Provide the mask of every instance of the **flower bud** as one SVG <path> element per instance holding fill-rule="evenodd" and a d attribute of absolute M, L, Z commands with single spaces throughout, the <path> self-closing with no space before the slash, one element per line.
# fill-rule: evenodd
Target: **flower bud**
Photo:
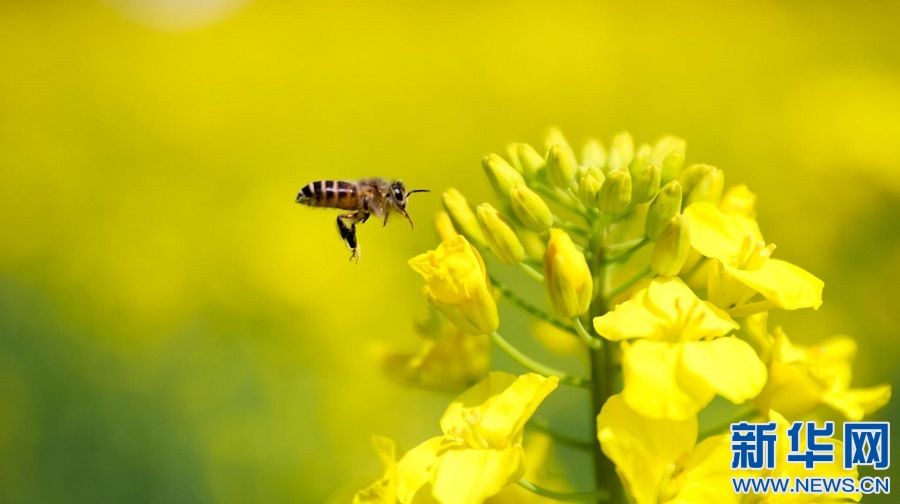
<path fill-rule="evenodd" d="M 508 264 L 518 264 L 524 260 L 525 252 L 523 246 L 512 227 L 505 220 L 494 207 L 487 203 L 483 203 L 476 208 L 477 217 L 484 235 L 491 250 L 501 263 Z"/>
<path fill-rule="evenodd" d="M 546 250 L 546 241 L 540 234 L 523 227 L 518 227 L 516 230 L 519 238 L 524 248 L 526 256 L 532 259 L 542 259 L 543 256 Z"/>
<path fill-rule="evenodd" d="M 444 192 L 442 196 L 443 205 L 457 231 L 479 246 L 483 246 L 486 241 L 478 223 L 476 216 L 469 206 L 465 198 L 458 190 L 451 188 Z"/>
<path fill-rule="evenodd" d="M 619 214 L 625 211 L 628 207 L 631 200 L 632 186 L 632 181 L 630 173 L 626 170 L 616 170 L 610 172 L 602 185 L 599 198 L 599 208 L 601 212 L 611 214 Z"/>
<path fill-rule="evenodd" d="M 593 282 L 589 267 L 583 255 L 575 245 L 567 233 L 559 229 L 553 228 L 550 233 L 550 238 L 544 258 L 544 264 L 545 282 L 551 303 L 555 311 L 562 317 L 569 318 L 581 315 L 588 310 L 592 298 Z"/>
<path fill-rule="evenodd" d="M 627 168 L 633 160 L 634 154 L 634 146 L 632 136 L 627 132 L 622 132 L 613 137 L 610 148 L 608 164 L 609 171 L 613 171 Z"/>
<path fill-rule="evenodd" d="M 651 163 L 645 158 L 636 157 L 630 168 L 630 172 L 632 179 L 632 202 L 636 204 L 643 203 L 651 200 L 655 195 L 659 189 L 661 177 L 661 169 L 658 164 Z"/>
<path fill-rule="evenodd" d="M 451 219 L 447 212 L 442 211 L 435 214 L 434 225 L 440 241 L 445 241 L 459 234 L 454 227 Z"/>
<path fill-rule="evenodd" d="M 678 179 L 681 184 L 685 197 L 689 194 L 701 179 L 705 176 L 707 172 L 711 170 L 713 166 L 705 164 L 694 164 L 687 167 L 678 175 Z"/>
<path fill-rule="evenodd" d="M 652 239 L 657 239 L 672 218 L 680 213 L 682 198 L 682 189 L 680 183 L 676 180 L 672 180 L 659 190 L 656 197 L 650 205 L 648 211 L 645 228 L 647 236 Z"/>
<path fill-rule="evenodd" d="M 530 144 L 524 143 L 517 144 L 517 157 L 522 169 L 522 171 L 526 178 L 532 178 L 545 166 L 546 162 L 543 156 L 534 149 Z"/>
<path fill-rule="evenodd" d="M 514 187 L 510 192 L 510 200 L 513 211 L 520 222 L 526 227 L 534 231 L 540 232 L 550 228 L 553 222 L 553 216 L 551 210 L 538 194 L 526 186 Z"/>
<path fill-rule="evenodd" d="M 686 203 L 688 206 L 694 203 L 701 202 L 708 202 L 718 205 L 721 198 L 724 187 L 724 172 L 718 168 L 710 166 L 708 170 L 702 175 L 693 187 L 687 194 Z"/>
<path fill-rule="evenodd" d="M 508 198 L 510 189 L 516 186 L 526 184 L 523 176 L 505 160 L 501 157 L 495 154 L 491 154 L 483 158 L 482 163 L 484 171 L 491 185 L 497 194 L 504 198 Z"/>
<path fill-rule="evenodd" d="M 578 196 L 580 201 L 588 208 L 597 208 L 599 204 L 599 198 L 604 178 L 605 178 L 599 170 L 596 169 L 587 171 L 582 177 L 578 185 Z M 597 174 L 601 177 L 598 180 Z"/>
<path fill-rule="evenodd" d="M 582 165 L 587 168 L 593 168 L 602 169 L 606 166 L 607 158 L 607 153 L 601 143 L 595 140 L 588 140 L 584 146 L 582 153 Z"/>
<path fill-rule="evenodd" d="M 684 140 L 673 136 L 666 136 L 659 140 L 653 149 L 651 156 L 651 161 L 660 165 L 662 173 L 662 181 L 666 182 L 677 177 L 684 165 L 686 145 Z"/>
<path fill-rule="evenodd" d="M 563 148 L 574 154 L 574 151 L 570 144 L 560 130 L 556 127 L 549 129 L 545 137 L 544 148 L 548 152 L 553 145 L 558 145 Z"/>
<path fill-rule="evenodd" d="M 514 167 L 518 172 L 522 173 L 522 169 L 521 164 L 518 157 L 518 143 L 512 143 L 508 144 L 506 150 L 510 165 Z"/>
<path fill-rule="evenodd" d="M 550 180 L 555 186 L 564 189 L 573 188 L 578 166 L 575 159 L 571 151 L 564 147 L 557 145 L 550 146 L 547 162 L 547 169 Z"/>
<path fill-rule="evenodd" d="M 667 276 L 676 275 L 684 265 L 690 251 L 690 232 L 687 219 L 682 215 L 676 215 L 668 223 L 660 235 L 654 247 L 650 261 L 652 270 L 658 275 Z"/>

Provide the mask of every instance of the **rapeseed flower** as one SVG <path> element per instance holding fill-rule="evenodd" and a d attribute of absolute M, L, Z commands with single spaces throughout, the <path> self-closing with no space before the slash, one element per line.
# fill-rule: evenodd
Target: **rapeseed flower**
<path fill-rule="evenodd" d="M 498 328 L 499 321 L 495 299 L 485 266 L 480 254 L 462 235 L 457 235 L 441 243 L 436 249 L 414 257 L 409 262 L 410 267 L 424 278 L 427 284 L 421 289 L 427 300 L 459 328 L 471 334 L 490 334 Z"/>
<path fill-rule="evenodd" d="M 356 495 L 356 503 L 385 503 L 438 502 L 446 504 L 480 503 L 502 491 L 505 487 L 521 478 L 525 471 L 525 454 L 522 444 L 524 425 L 540 404 L 557 387 L 558 381 L 555 377 L 545 377 L 532 373 L 516 377 L 507 373 L 492 372 L 482 382 L 466 391 L 450 404 L 440 421 L 442 435 L 431 438 L 409 451 L 399 461 L 391 462 L 393 451 L 389 443 L 381 440 L 377 443 L 382 461 L 387 460 L 383 477 Z"/>
<path fill-rule="evenodd" d="M 691 223 L 691 246 L 702 255 L 715 260 L 711 266 L 708 283 L 708 298 L 721 308 L 732 310 L 737 314 L 746 315 L 777 307 L 790 310 L 809 307 L 818 308 L 822 302 L 823 282 L 807 271 L 786 261 L 770 258 L 775 245 L 766 245 L 755 220 L 739 213 L 727 214 L 711 203 L 701 202 L 688 206 L 684 213 Z M 758 292 L 767 300 L 743 310 L 734 308 L 747 304 Z"/>
<path fill-rule="evenodd" d="M 388 371 L 407 382 L 434 388 L 457 388 L 486 375 L 490 357 L 489 341 L 530 374 L 517 377 L 493 372 L 450 404 L 441 420 L 441 432 L 398 458 L 393 442 L 379 437 L 375 444 L 384 464 L 384 477 L 357 495 L 357 502 L 420 503 L 542 502 L 546 500 L 627 502 L 622 483 L 635 503 L 775 502 L 804 499 L 799 495 L 738 496 L 731 486 L 731 477 L 751 474 L 730 470 L 731 446 L 726 436 L 713 436 L 698 442 L 697 415 L 718 395 L 735 404 L 750 403 L 780 424 L 779 456 L 784 456 L 785 418 L 805 415 L 824 404 L 855 420 L 886 404 L 891 387 L 851 388 L 851 368 L 856 346 L 852 339 L 840 337 L 807 346 L 792 344 L 779 328 L 770 334 L 764 322 L 771 309 L 817 308 L 822 302 L 823 282 L 798 266 L 771 257 L 775 246 L 765 243 L 756 220 L 756 196 L 743 184 L 724 190 L 725 171 L 707 164 L 685 164 L 685 141 L 667 136 L 652 145 L 635 143 L 629 133 L 616 134 L 607 147 L 595 140 L 585 143 L 579 159 L 560 131 L 552 130 L 540 150 L 524 142 L 509 145 L 505 158 L 491 153 L 481 163 L 499 202 L 474 208 L 453 188 L 443 194 L 444 210 L 434 222 L 442 242 L 436 249 L 411 259 L 409 265 L 425 279 L 424 296 L 449 322 L 419 328 L 426 341 L 417 353 L 393 356 Z M 596 416 L 599 447 L 563 430 L 554 417 L 536 423 L 543 435 L 523 442 L 524 424 L 558 383 L 590 390 L 592 415 Z M 545 351 L 579 358 L 589 370 L 574 373 L 543 363 L 540 355 L 517 348 L 523 335 L 501 335 L 494 287 L 503 300 L 527 313 L 532 331 Z M 594 487 L 572 492 L 565 478 L 551 478 L 547 459 L 551 440 L 573 447 L 593 449 Z M 524 274 L 547 292 L 547 307 L 531 303 L 532 294 L 516 292 L 504 273 L 489 277 L 481 252 L 490 251 L 511 275 Z M 797 476 L 856 474 L 819 465 Z M 778 471 L 761 474 L 794 476 L 796 465 L 782 461 Z"/>
<path fill-rule="evenodd" d="M 694 415 L 718 394 L 735 403 L 741 403 L 756 396 L 766 382 L 766 369 L 751 346 L 742 340 L 728 335 L 739 326 L 729 315 L 711 303 L 701 300 L 677 277 L 661 278 L 654 280 L 645 288 L 607 314 L 594 319 L 594 326 L 598 334 L 611 341 L 622 341 L 622 363 L 624 383 L 622 398 L 632 409 L 647 417 L 683 420 Z"/>
<path fill-rule="evenodd" d="M 416 352 L 393 352 L 384 356 L 382 363 L 387 374 L 401 382 L 431 389 L 456 391 L 469 386 L 483 378 L 488 372 L 491 361 L 491 343 L 487 334 L 467 334 L 436 312 L 426 321 L 417 325 L 416 332 L 424 339 L 420 347 Z"/>
<path fill-rule="evenodd" d="M 637 504 L 680 503 L 738 503 L 741 497 L 734 493 L 729 479 L 737 473 L 730 469 L 730 445 L 727 435 L 714 436 L 697 443 L 699 421 L 693 416 L 678 420 L 656 419 L 648 418 L 631 409 L 621 396 L 615 395 L 608 399 L 597 418 L 598 439 L 604 453 L 616 466 L 617 472 Z"/>
<path fill-rule="evenodd" d="M 891 386 L 886 384 L 863 388 L 851 388 L 853 362 L 857 347 L 856 342 L 848 336 L 836 336 L 816 344 L 807 346 L 792 343 L 780 327 L 776 327 L 771 335 L 765 332 L 765 316 L 756 315 L 755 334 L 767 345 L 766 352 L 769 356 L 768 363 L 768 381 L 755 402 L 761 410 L 774 409 L 791 418 L 797 418 L 811 411 L 819 405 L 825 405 L 839 412 L 849 420 L 857 421 L 888 403 L 892 393 Z"/>

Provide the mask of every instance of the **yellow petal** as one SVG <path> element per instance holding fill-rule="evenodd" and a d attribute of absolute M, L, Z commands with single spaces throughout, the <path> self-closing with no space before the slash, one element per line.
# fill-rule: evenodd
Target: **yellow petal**
<path fill-rule="evenodd" d="M 466 391 L 452 402 L 441 419 L 441 428 L 446 435 L 464 442 L 471 447 L 482 447 L 503 448 L 518 443 L 524 425 L 547 395 L 557 387 L 559 380 L 555 377 L 545 377 L 532 372 L 518 377 L 502 372 L 492 372 L 482 382 Z"/>
<path fill-rule="evenodd" d="M 694 293 L 679 277 L 669 278 L 657 278 L 648 286 L 647 301 L 648 309 L 657 313 L 664 313 L 671 322 L 671 329 L 681 341 L 697 339 L 702 339 L 722 336 L 740 327 L 728 314 L 711 303 L 700 300 Z"/>
<path fill-rule="evenodd" d="M 813 409 L 820 403 L 823 393 L 822 385 L 811 378 L 805 366 L 794 364 L 787 364 L 774 360 L 769 367 L 767 384 L 754 402 L 762 410 L 774 409 L 792 418 L 797 418 Z"/>
<path fill-rule="evenodd" d="M 654 420 L 642 416 L 629 407 L 620 395 L 614 395 L 607 400 L 597 418 L 598 439 L 604 452 L 615 464 L 637 504 L 656 503 L 665 483 L 674 471 L 675 462 L 688 454 L 693 447 L 697 434 L 697 418 L 692 416 L 682 420 Z"/>
<path fill-rule="evenodd" d="M 634 295 L 632 299 L 618 305 L 611 311 L 593 320 L 595 330 L 603 337 L 612 341 L 617 341 L 634 338 L 652 338 L 659 332 L 658 327 L 664 322 L 656 314 L 648 310 L 645 302 L 647 290 L 643 289 Z"/>
<path fill-rule="evenodd" d="M 696 446 L 685 464 L 683 472 L 672 485 L 677 488 L 677 494 L 667 503 L 672 504 L 718 503 L 735 503 L 740 502 L 741 496 L 735 493 L 731 483 L 731 478 L 739 475 L 736 471 L 731 469 L 730 463 L 732 455 L 729 436 L 723 435 L 708 438 Z"/>
<path fill-rule="evenodd" d="M 396 444 L 392 439 L 381 436 L 372 436 L 372 443 L 378 455 L 384 469 L 384 476 L 380 479 L 368 487 L 356 493 L 353 500 L 353 504 L 394 504 L 396 501 L 396 480 L 394 476 L 394 468 L 396 464 Z"/>
<path fill-rule="evenodd" d="M 736 257 L 740 251 L 743 240 L 749 230 L 745 228 L 749 225 L 741 226 L 733 215 L 727 215 L 711 203 L 693 203 L 684 210 L 684 214 L 689 220 L 691 228 L 691 246 L 705 256 L 728 263 L 729 259 Z M 758 234 L 758 230 L 754 232 Z"/>
<path fill-rule="evenodd" d="M 726 270 L 739 281 L 757 291 L 765 298 L 775 303 L 778 307 L 790 310 L 810 307 L 817 309 L 822 303 L 822 293 L 824 286 L 824 282 L 805 270 L 788 262 L 776 259 L 767 259 L 760 268 L 753 270 L 743 270 L 726 266 Z"/>
<path fill-rule="evenodd" d="M 432 471 L 439 452 L 444 442 L 443 437 L 434 437 L 429 439 L 407 452 L 397 463 L 395 471 L 397 500 L 403 504 L 418 501 L 417 497 L 428 494 Z"/>
<path fill-rule="evenodd" d="M 876 411 L 888 403 L 892 394 L 891 386 L 885 384 L 873 387 L 839 390 L 826 392 L 822 398 L 822 402 L 842 413 L 848 420 L 859 421 L 867 414 Z"/>
<path fill-rule="evenodd" d="M 711 401 L 715 393 L 705 380 L 700 380 L 681 367 L 681 357 L 683 344 L 641 340 L 624 347 L 622 361 L 624 385 L 622 397 L 630 408 L 647 417 L 681 420 L 691 417 Z"/>
<path fill-rule="evenodd" d="M 524 455 L 521 445 L 500 449 L 475 449 L 463 448 L 451 449 L 440 455 L 435 463 L 432 494 L 441 504 L 468 504 L 481 503 L 487 498 L 498 493 L 507 485 L 521 478 L 524 469 L 522 463 Z"/>
<path fill-rule="evenodd" d="M 682 280 L 676 277 L 655 278 L 646 288 L 639 291 L 629 300 L 616 306 L 614 310 L 600 317 L 594 318 L 594 327 L 600 335 L 607 339 L 615 341 L 634 338 L 646 338 L 672 341 L 698 339 L 722 336 L 740 326 L 723 311 L 710 303 L 700 300 Z"/>
<path fill-rule="evenodd" d="M 683 365 L 696 375 L 705 380 L 708 386 L 733 403 L 739 404 L 756 396 L 762 389 L 766 382 L 767 373 L 766 368 L 750 345 L 744 341 L 734 337 L 726 337 L 708 341 L 688 342 L 684 344 Z"/>

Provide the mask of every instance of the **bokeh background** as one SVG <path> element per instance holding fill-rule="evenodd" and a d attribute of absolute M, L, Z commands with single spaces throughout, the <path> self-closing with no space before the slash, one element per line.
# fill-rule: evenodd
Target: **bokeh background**
<path fill-rule="evenodd" d="M 413 232 L 399 219 L 384 229 L 371 223 L 361 228 L 362 262 L 353 266 L 334 228 L 333 213 L 295 206 L 295 192 L 310 180 L 381 175 L 436 190 L 455 185 L 477 202 L 491 197 L 481 177 L 480 157 L 513 141 L 538 142 L 547 126 L 559 125 L 573 142 L 629 130 L 641 142 L 671 133 L 688 139 L 688 161 L 719 165 L 730 183 L 747 182 L 759 195 L 761 224 L 780 257 L 802 265 L 827 281 L 823 308 L 776 318 L 801 343 L 841 332 L 860 339 L 856 384 L 900 383 L 897 300 L 900 265 L 900 3 L 894 2 L 496 2 L 306 2 L 211 0 L 6 1 L 0 2 L 0 502 L 319 502 L 342 499 L 380 473 L 369 435 L 390 434 L 406 449 L 434 433 L 449 396 L 402 386 L 383 376 L 376 356 L 386 348 L 416 348 L 412 321 L 424 312 L 418 280 L 404 261 L 435 244 L 430 218 L 439 207 L 438 195 L 417 196 L 410 208 L 419 225 Z M 504 322 L 516 339 L 528 339 L 520 322 Z M 895 400 L 878 417 L 896 420 L 900 407 Z M 587 429 L 586 414 L 572 420 L 573 429 Z M 565 397 L 547 407 L 565 413 Z M 516 369 L 498 357 L 498 367 Z"/>

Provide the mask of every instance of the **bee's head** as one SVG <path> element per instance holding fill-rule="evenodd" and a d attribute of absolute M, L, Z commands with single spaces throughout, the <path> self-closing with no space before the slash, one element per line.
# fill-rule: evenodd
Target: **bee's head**
<path fill-rule="evenodd" d="M 388 196 L 389 199 L 395 208 L 407 218 L 412 226 L 412 221 L 406 209 L 407 205 L 408 197 L 412 194 L 420 192 L 430 192 L 426 189 L 416 189 L 407 191 L 403 182 L 396 180 L 391 183 L 390 190 Z"/>

